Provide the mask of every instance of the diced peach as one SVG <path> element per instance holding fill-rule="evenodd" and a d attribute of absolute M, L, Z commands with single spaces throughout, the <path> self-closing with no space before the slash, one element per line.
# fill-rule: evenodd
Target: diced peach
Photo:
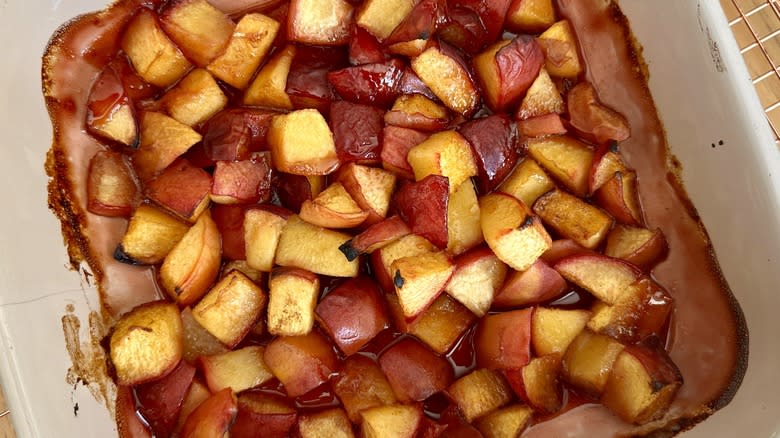
<path fill-rule="evenodd" d="M 505 25 L 514 31 L 532 34 L 541 32 L 555 23 L 556 14 L 554 5 L 552 0 L 513 0 L 508 11 Z"/>
<path fill-rule="evenodd" d="M 273 376 L 263 360 L 264 348 L 260 346 L 249 346 L 243 348 L 211 356 L 201 356 L 199 360 L 202 372 L 208 386 L 212 393 L 228 388 L 237 393 L 256 387 L 273 378 Z"/>
<path fill-rule="evenodd" d="M 319 277 L 311 272 L 295 268 L 276 268 L 271 274 L 269 281 L 269 297 L 267 317 L 267 328 L 270 334 L 285 336 L 300 336 L 308 334 L 312 330 L 314 323 L 314 311 L 320 291 L 320 284 Z"/>
<path fill-rule="evenodd" d="M 331 103 L 329 122 L 333 134 L 338 156 L 342 163 L 355 162 L 362 164 L 374 164 L 380 162 L 380 152 L 382 148 L 382 135 L 384 110 L 374 106 L 360 104 L 339 100 Z"/>
<path fill-rule="evenodd" d="M 160 19 L 164 30 L 185 54 L 190 59 L 200 66 L 206 66 L 225 50 L 233 33 L 235 25 L 224 13 L 210 4 L 205 0 L 177 0 L 168 3 L 161 12 Z"/>
<path fill-rule="evenodd" d="M 122 72 L 116 70 L 121 68 L 118 63 L 113 61 L 104 67 L 100 74 L 93 84 L 87 102 L 86 127 L 91 133 L 103 138 L 120 143 L 126 146 L 136 147 L 138 143 L 138 126 L 132 101 L 120 76 Z"/>
<path fill-rule="evenodd" d="M 334 182 L 312 200 L 307 200 L 303 203 L 299 214 L 302 219 L 312 224 L 319 226 L 333 229 L 344 228 L 353 228 L 364 222 L 369 215 L 368 211 L 361 208 L 340 182 Z"/>
<path fill-rule="evenodd" d="M 199 216 L 197 221 L 167 255 L 159 271 L 160 283 L 171 298 L 175 300 L 182 306 L 190 305 L 200 299 L 207 291 L 218 274 L 221 261 L 221 249 L 220 234 L 208 211 Z"/>
<path fill-rule="evenodd" d="M 193 380 L 185 397 L 181 404 L 180 413 L 175 428 L 176 433 L 180 432 L 188 416 L 202 403 L 211 396 L 211 394 L 207 387 L 196 376 Z"/>
<path fill-rule="evenodd" d="M 554 265 L 559 261 L 567 257 L 575 255 L 592 255 L 597 252 L 586 248 L 571 239 L 557 239 L 554 240 L 550 249 L 544 253 L 541 257 L 548 265 Z"/>
<path fill-rule="evenodd" d="M 184 159 L 179 159 L 146 184 L 145 193 L 148 199 L 179 218 L 191 223 L 195 221 L 209 207 L 209 192 L 211 191 L 212 179 L 208 172 L 194 166 Z"/>
<path fill-rule="evenodd" d="M 395 193 L 395 202 L 400 216 L 409 226 L 412 232 L 425 238 L 440 248 L 447 248 L 449 237 L 448 224 L 450 187 L 448 178 L 438 175 L 430 175 L 417 182 L 403 185 Z"/>
<path fill-rule="evenodd" d="M 388 326 L 388 319 L 380 293 L 374 282 L 366 277 L 358 277 L 346 281 L 331 291 L 320 301 L 315 310 L 317 319 L 322 327 L 330 336 L 343 353 L 347 355 L 354 354 L 369 342 L 381 331 Z"/>
<path fill-rule="evenodd" d="M 424 96 L 417 94 L 406 94 L 400 96 L 395 102 L 390 111 L 385 114 L 384 119 L 387 124 L 425 131 L 438 131 L 444 129 L 449 123 L 450 119 L 447 109 L 441 106 Z"/>
<path fill-rule="evenodd" d="M 412 319 L 425 310 L 437 297 L 443 290 L 454 271 L 454 266 L 448 255 L 444 251 L 424 253 L 414 256 L 401 258 L 394 261 L 391 266 L 392 278 L 399 301 L 404 314 L 408 319 Z"/>
<path fill-rule="evenodd" d="M 574 255 L 561 260 L 553 266 L 565 279 L 588 291 L 600 300 L 608 304 L 614 304 L 623 296 L 630 286 L 641 277 L 641 270 L 621 260 L 599 255 Z"/>
<path fill-rule="evenodd" d="M 131 385 L 143 383 L 163 377 L 173 371 L 182 357 L 183 333 L 182 322 L 177 307 L 173 304 L 163 301 L 157 301 L 139 306 L 121 317 L 115 326 L 110 338 L 110 358 L 116 372 L 117 383 L 121 385 Z"/>
<path fill-rule="evenodd" d="M 616 225 L 608 236 L 604 254 L 608 256 L 622 259 L 641 268 L 648 269 L 654 265 L 663 255 L 667 249 L 667 243 L 663 233 L 660 229 L 651 230 L 643 228 L 639 228 L 622 225 Z"/>
<path fill-rule="evenodd" d="M 234 270 L 221 279 L 201 300 L 192 310 L 194 318 L 207 330 L 224 344 L 232 348 L 240 342 L 260 317 L 268 300 L 267 294 L 258 286 L 243 274 Z"/>
<path fill-rule="evenodd" d="M 288 77 L 293 59 L 295 57 L 296 49 L 294 45 L 288 45 L 283 49 L 275 53 L 261 69 L 245 93 L 243 99 L 243 103 L 247 105 L 261 106 L 289 110 L 293 109 L 293 105 L 286 91 Z"/>
<path fill-rule="evenodd" d="M 253 153 L 247 160 L 233 161 L 217 161 L 213 176 L 213 182 L 210 192 L 210 197 L 215 203 L 230 204 L 246 204 L 267 202 L 271 196 L 271 179 L 272 173 L 271 158 L 269 152 Z"/>
<path fill-rule="evenodd" d="M 566 291 L 566 282 L 560 274 L 540 258 L 526 271 L 514 271 L 509 274 L 506 280 L 498 291 L 493 301 L 493 308 L 514 308 L 542 303 L 554 299 Z"/>
<path fill-rule="evenodd" d="M 557 180 L 577 196 L 583 196 L 587 195 L 590 171 L 594 158 L 594 151 L 583 143 L 569 136 L 556 136 L 530 140 L 528 144 L 528 153 Z"/>
<path fill-rule="evenodd" d="M 356 15 L 356 24 L 366 30 L 376 37 L 381 41 L 389 37 L 395 28 L 405 19 L 415 6 L 415 1 L 411 0 L 367 0 L 358 11 Z"/>
<path fill-rule="evenodd" d="M 354 423 L 359 423 L 361 419 L 360 412 L 373 407 L 396 404 L 396 397 L 385 375 L 377 364 L 373 360 L 361 355 L 353 355 L 346 359 L 339 373 L 333 380 L 333 389 L 349 415 L 350 420 Z"/>
<path fill-rule="evenodd" d="M 403 178 L 408 179 L 414 179 L 414 174 L 412 168 L 407 160 L 408 153 L 411 149 L 424 141 L 428 138 L 428 134 L 415 130 L 393 126 L 386 126 L 383 130 L 382 134 L 383 138 L 381 155 L 382 165 L 384 169 L 391 171 Z"/>
<path fill-rule="evenodd" d="M 315 332 L 311 332 L 307 335 L 294 337 L 282 336 L 276 338 L 265 348 L 264 359 L 266 364 L 285 387 L 286 392 L 289 397 L 296 397 L 304 394 L 325 382 L 337 367 L 337 359 L 331 345 L 320 335 Z"/>
<path fill-rule="evenodd" d="M 190 126 L 194 126 L 206 121 L 225 107 L 228 100 L 215 80 L 207 70 L 198 68 L 193 70 L 163 96 L 162 102 L 168 113 L 176 120 Z"/>
<path fill-rule="evenodd" d="M 619 222 L 627 225 L 636 226 L 641 226 L 644 222 L 642 209 L 639 200 L 637 185 L 637 177 L 635 171 L 626 171 L 624 172 L 617 172 L 594 193 L 595 202 L 609 213 Z"/>
<path fill-rule="evenodd" d="M 561 20 L 549 27 L 546 31 L 541 34 L 537 40 L 545 54 L 547 71 L 553 76 L 573 79 L 577 78 L 583 69 L 579 56 L 577 40 L 571 24 L 568 20 Z"/>
<path fill-rule="evenodd" d="M 421 405 L 413 405 L 395 404 L 373 407 L 362 411 L 361 433 L 363 437 L 370 438 L 414 438 L 424 417 Z"/>
<path fill-rule="evenodd" d="M 227 433 L 237 414 L 237 406 L 236 397 L 229 388 L 227 388 L 214 394 L 203 402 L 189 415 L 182 428 L 180 435 L 183 438 L 198 438 L 204 436 L 211 436 L 215 437 L 222 436 Z"/>
<path fill-rule="evenodd" d="M 317 438 L 321 437 L 344 438 L 354 438 L 352 426 L 344 410 L 340 408 L 334 408 L 315 413 L 302 415 L 299 420 L 298 425 L 298 435 L 302 438 Z"/>
<path fill-rule="evenodd" d="M 238 413 L 235 421 L 230 431 L 230 436 L 253 438 L 288 438 L 298 418 L 295 407 L 282 397 L 276 394 L 257 391 L 250 391 L 242 394 L 238 399 Z"/>
<path fill-rule="evenodd" d="M 516 130 L 512 122 L 507 116 L 499 114 L 473 120 L 462 125 L 458 130 L 471 146 L 478 169 L 477 186 L 482 194 L 491 192 L 508 176 L 518 159 L 517 150 L 517 137 Z"/>
<path fill-rule="evenodd" d="M 487 104 L 494 112 L 503 112 L 516 105 L 537 77 L 544 62 L 544 54 L 532 36 L 521 35 L 511 40 L 502 40 L 489 47 L 473 59 L 476 74 L 482 87 Z"/>
<path fill-rule="evenodd" d="M 203 127 L 203 152 L 211 162 L 223 161 L 248 160 L 253 152 L 260 152 L 267 149 L 266 137 L 273 117 L 278 113 L 274 111 L 241 107 L 226 109 L 213 116 Z"/>
<path fill-rule="evenodd" d="M 133 264 L 156 264 L 163 261 L 165 257 L 187 233 L 188 225 L 153 206 L 144 204 L 137 207 L 131 218 L 126 232 L 114 253 L 114 258 L 122 262 Z"/>
<path fill-rule="evenodd" d="M 276 169 L 285 172 L 302 175 L 312 175 L 327 174 L 333 172 L 339 164 L 332 133 L 323 117 L 318 111 L 311 109 L 303 109 L 288 114 L 275 116 L 268 133 L 268 139 Z"/>
<path fill-rule="evenodd" d="M 287 33 L 289 40 L 310 45 L 341 45 L 348 42 L 350 34 L 350 26 L 352 22 L 353 8 L 351 4 L 343 0 L 292 0 L 290 4 Z"/>
<path fill-rule="evenodd" d="M 139 410 L 156 436 L 169 436 L 173 431 L 180 413 L 183 402 L 193 381 L 196 368 L 184 361 L 180 361 L 178 366 L 171 373 L 159 380 L 135 386 L 135 396 L 138 401 Z"/>
<path fill-rule="evenodd" d="M 288 220 L 282 231 L 276 250 L 275 263 L 281 266 L 301 268 L 319 274 L 338 277 L 354 277 L 358 275 L 359 267 L 358 260 L 347 261 L 339 249 L 341 244 L 352 237 L 347 234 L 325 229 L 306 222 L 296 215 L 292 215 Z"/>
<path fill-rule="evenodd" d="M 280 24 L 272 18 L 258 13 L 245 14 L 237 24 L 229 41 L 223 53 L 208 64 L 207 68 L 214 76 L 238 89 L 246 89 L 252 77 L 270 50 L 271 46 L 279 31 Z"/>
<path fill-rule="evenodd" d="M 133 393 L 133 388 L 129 386 L 118 385 L 117 387 L 114 407 L 116 418 L 117 431 L 119 438 L 153 438 L 153 433 L 148 424 L 141 419 L 137 412 L 136 403 Z"/>
<path fill-rule="evenodd" d="M 456 268 L 445 289 L 447 293 L 465 306 L 477 316 L 482 317 L 490 307 L 497 289 L 503 284 L 507 271 L 506 265 L 495 256 L 490 249 L 482 247 L 474 250 L 460 256 L 455 262 Z"/>
<path fill-rule="evenodd" d="M 560 116 L 554 113 L 550 113 L 542 116 L 539 116 L 518 121 L 517 125 L 520 135 L 524 137 L 543 137 L 555 135 L 567 134 L 567 129 L 564 125 Z"/>
<path fill-rule="evenodd" d="M 591 312 L 581 309 L 569 310 L 553 308 L 538 307 L 535 311 L 532 320 L 532 342 L 534 350 L 537 356 L 542 356 L 565 353 L 569 345 L 585 327 L 591 316 Z"/>
<path fill-rule="evenodd" d="M 404 76 L 404 63 L 398 59 L 392 59 L 385 62 L 360 65 L 327 72 L 327 80 L 336 92 L 345 100 L 355 103 L 385 107 L 390 105 L 399 96 L 401 83 Z"/>
<path fill-rule="evenodd" d="M 353 238 L 347 241 L 339 247 L 340 250 L 350 262 L 354 260 L 362 254 L 367 253 L 371 253 L 384 247 L 410 234 L 411 230 L 399 216 L 393 216 L 389 218 L 370 226 L 364 231 Z"/>
<path fill-rule="evenodd" d="M 135 170 L 142 181 L 147 181 L 174 162 L 176 158 L 185 152 L 193 145 L 201 140 L 202 136 L 188 126 L 177 121 L 161 113 L 153 112 L 145 112 L 141 117 L 140 147 L 133 153 L 132 158 Z"/>
<path fill-rule="evenodd" d="M 615 361 L 625 347 L 617 341 L 607 336 L 593 333 L 585 329 L 571 343 L 565 353 L 562 364 L 562 376 L 569 383 L 594 395 L 598 395 L 602 393 L 606 385 Z"/>
<path fill-rule="evenodd" d="M 109 151 L 101 151 L 94 155 L 89 164 L 87 188 L 88 210 L 92 213 L 104 216 L 121 217 L 129 217 L 138 201 L 138 188 L 129 164 L 121 153 Z"/>
<path fill-rule="evenodd" d="M 382 353 L 379 358 L 379 363 L 398 399 L 403 402 L 421 401 L 444 389 L 452 382 L 453 376 L 451 367 L 445 359 L 438 356 L 420 343 L 410 338 L 406 338 L 399 341 Z"/>
<path fill-rule="evenodd" d="M 388 245 L 373 253 L 371 258 L 374 275 L 382 288 L 387 292 L 394 291 L 394 286 L 392 277 L 394 274 L 391 269 L 392 263 L 401 258 L 419 255 L 423 253 L 435 251 L 435 247 L 426 239 L 414 234 L 410 234 Z"/>
<path fill-rule="evenodd" d="M 557 377 L 561 366 L 561 357 L 556 354 L 533 358 L 524 368 L 517 370 L 510 370 L 506 372 L 507 378 L 515 393 L 537 411 L 550 414 L 558 412 L 562 408 L 563 402 L 563 392 Z"/>
<path fill-rule="evenodd" d="M 531 267 L 541 255 L 550 247 L 552 240 L 538 218 L 532 215 L 530 210 L 522 202 L 511 196 L 501 193 L 494 193 L 482 197 L 480 201 L 481 223 L 483 234 L 488 245 L 500 259 L 514 269 L 523 271 Z"/>
<path fill-rule="evenodd" d="M 512 398 L 512 390 L 502 375 L 498 372 L 487 369 L 477 369 L 454 382 L 447 390 L 449 397 L 453 399 L 468 422 L 472 422 L 496 410 L 510 402 Z"/>
<path fill-rule="evenodd" d="M 480 419 L 477 423 L 478 428 L 485 438 L 511 438 L 519 436 L 531 421 L 533 413 L 532 409 L 525 405 L 518 404 L 500 409 L 489 414 Z"/>
<path fill-rule="evenodd" d="M 283 229 L 288 219 L 276 212 L 262 209 L 252 209 L 247 211 L 244 217 L 243 224 L 246 259 L 249 266 L 264 272 L 270 272 L 274 265 L 275 255 L 280 237 Z"/>
<path fill-rule="evenodd" d="M 475 187 L 470 180 L 466 180 L 450 195 L 447 206 L 447 250 L 454 255 L 458 255 L 482 243 L 484 239 L 482 233 L 479 203 Z"/>
<path fill-rule="evenodd" d="M 433 45 L 411 61 L 411 65 L 414 71 L 420 78 L 447 107 L 454 111 L 463 115 L 470 115 L 476 108 L 479 101 L 479 93 L 460 55 L 450 47 L 446 47 L 443 43 L 437 47 Z"/>
<path fill-rule="evenodd" d="M 475 337 L 475 348 L 477 355 L 477 361 L 480 367 L 495 369 L 516 369 L 525 366 L 530 360 L 531 325 L 534 308 L 526 308 L 526 309 L 486 315 L 479 323 Z"/>
<path fill-rule="evenodd" d="M 541 167 L 532 159 L 526 158 L 518 164 L 510 174 L 498 188 L 498 191 L 511 195 L 522 202 L 527 206 L 533 206 L 536 200 L 542 195 L 555 188 L 555 184 L 547 175 Z"/>
<path fill-rule="evenodd" d="M 562 237 L 574 240 L 578 244 L 588 249 L 596 249 L 606 237 L 613 223 L 612 217 L 598 208 L 572 195 L 557 189 L 542 196 L 534 203 L 533 210 L 543 221 Z"/>
<path fill-rule="evenodd" d="M 375 37 L 361 26 L 355 25 L 352 29 L 348 47 L 349 51 L 349 58 L 350 64 L 355 65 L 381 63 L 387 60 L 387 56 L 384 52 L 382 46 Z"/>
<path fill-rule="evenodd" d="M 446 294 L 442 294 L 420 315 L 413 322 L 407 322 L 399 303 L 396 295 L 391 293 L 386 296 L 388 306 L 392 314 L 397 328 L 414 336 L 425 343 L 438 354 L 445 354 L 460 338 L 466 330 L 470 328 L 477 318 L 473 313 Z"/>
<path fill-rule="evenodd" d="M 537 77 L 529 88 L 521 104 L 516 113 L 516 119 L 523 120 L 548 114 L 560 114 L 564 112 L 565 108 L 563 99 L 557 87 L 550 77 L 546 69 L 542 68 Z M 528 0 L 522 0 L 527 2 Z"/>
<path fill-rule="evenodd" d="M 604 144 L 610 141 L 623 141 L 630 137 L 630 130 L 626 118 L 617 112 L 601 103 L 593 86 L 587 82 L 581 82 L 568 91 L 567 103 L 571 127 L 582 137 L 599 144 Z"/>
<path fill-rule="evenodd" d="M 183 77 L 191 67 L 190 63 L 163 31 L 154 12 L 145 8 L 140 8 L 138 13 L 125 30 L 121 45 L 131 62 L 135 70 L 145 81 L 162 88 L 168 87 Z"/>
<path fill-rule="evenodd" d="M 194 364 L 199 357 L 220 354 L 229 351 L 227 347 L 202 326 L 194 317 L 190 307 L 186 307 L 181 312 L 181 316 L 184 332 L 183 359 L 188 362 Z"/>

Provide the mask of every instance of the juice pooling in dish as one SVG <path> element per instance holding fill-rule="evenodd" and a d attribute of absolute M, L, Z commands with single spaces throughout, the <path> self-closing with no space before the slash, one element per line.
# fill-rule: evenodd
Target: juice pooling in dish
<path fill-rule="evenodd" d="M 741 312 L 724 282 L 701 224 L 677 177 L 626 20 L 616 5 L 598 0 L 442 0 L 140 1 L 120 1 L 100 12 L 76 18 L 54 34 L 43 60 L 43 88 L 55 133 L 48 159 L 50 205 L 59 218 L 73 266 L 86 263 L 98 281 L 106 335 L 104 376 L 116 384 L 114 411 L 120 436 L 388 436 L 630 436 L 684 431 L 730 401 L 746 367 L 747 336 Z"/>

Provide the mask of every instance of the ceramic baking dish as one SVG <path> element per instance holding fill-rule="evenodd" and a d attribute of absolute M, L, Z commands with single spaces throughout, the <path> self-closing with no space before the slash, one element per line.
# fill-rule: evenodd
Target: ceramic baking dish
<path fill-rule="evenodd" d="M 780 364 L 779 272 L 780 266 L 780 156 L 730 30 L 717 0 L 621 0 L 621 4 L 643 49 L 650 73 L 650 86 L 672 149 L 683 165 L 682 177 L 711 238 L 725 276 L 744 311 L 750 334 L 750 365 L 741 387 L 731 404 L 682 436 L 686 438 L 719 436 L 780 437 L 780 381 L 775 374 Z M 0 164 L 7 197 L 0 219 L 0 382 L 6 394 L 18 437 L 114 436 L 114 425 L 100 399 L 101 389 L 93 382 L 73 382 L 62 329 L 62 316 L 73 315 L 81 321 L 80 339 L 88 340 L 88 312 L 99 308 L 89 277 L 66 270 L 67 259 L 57 221 L 46 209 L 46 178 L 42 163 L 52 137 L 40 90 L 40 56 L 51 33 L 64 21 L 80 13 L 102 8 L 105 0 L 0 1 L 0 94 L 2 101 Z M 83 343 L 75 353 L 87 358 L 93 345 Z"/>

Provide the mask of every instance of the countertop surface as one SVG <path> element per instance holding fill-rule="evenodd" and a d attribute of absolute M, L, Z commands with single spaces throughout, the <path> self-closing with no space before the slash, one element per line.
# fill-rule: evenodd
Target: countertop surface
<path fill-rule="evenodd" d="M 780 61 L 780 18 L 773 8 L 780 10 L 780 4 L 775 0 L 720 0 L 744 56 L 762 102 L 770 120 L 780 128 L 780 77 L 775 67 Z M 11 421 L 11 413 L 3 415 L 8 408 L 0 387 L 0 438 L 16 438 Z M 751 28 L 758 35 L 761 45 L 756 44 L 755 38 L 751 32 Z M 741 18 L 740 10 L 744 14 L 748 16 L 747 23 Z M 762 52 L 762 45 L 768 56 Z"/>

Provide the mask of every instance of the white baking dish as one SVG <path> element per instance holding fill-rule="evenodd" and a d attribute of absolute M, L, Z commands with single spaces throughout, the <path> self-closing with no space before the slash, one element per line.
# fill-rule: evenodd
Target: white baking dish
<path fill-rule="evenodd" d="M 672 149 L 683 164 L 683 178 L 713 242 L 724 273 L 745 314 L 750 332 L 750 363 L 743 384 L 731 404 L 683 436 L 688 437 L 734 436 L 770 438 L 780 436 L 780 381 L 775 374 L 780 362 L 779 274 L 780 265 L 780 153 L 774 141 L 729 28 L 717 0 L 621 0 L 621 4 L 644 51 L 651 75 L 650 85 Z M 65 269 L 67 260 L 56 219 L 47 211 L 43 159 L 52 138 L 40 91 L 40 56 L 51 33 L 63 22 L 79 13 L 101 8 L 106 0 L 56 0 L 0 1 L 0 94 L 2 101 L 0 164 L 7 195 L 0 221 L 0 381 L 5 391 L 18 437 L 113 436 L 114 425 L 106 410 L 81 383 L 75 386 L 66 383 L 66 374 L 71 363 L 64 347 L 61 320 L 69 304 L 86 327 L 88 310 L 98 308 L 95 293 L 78 275 Z"/>

